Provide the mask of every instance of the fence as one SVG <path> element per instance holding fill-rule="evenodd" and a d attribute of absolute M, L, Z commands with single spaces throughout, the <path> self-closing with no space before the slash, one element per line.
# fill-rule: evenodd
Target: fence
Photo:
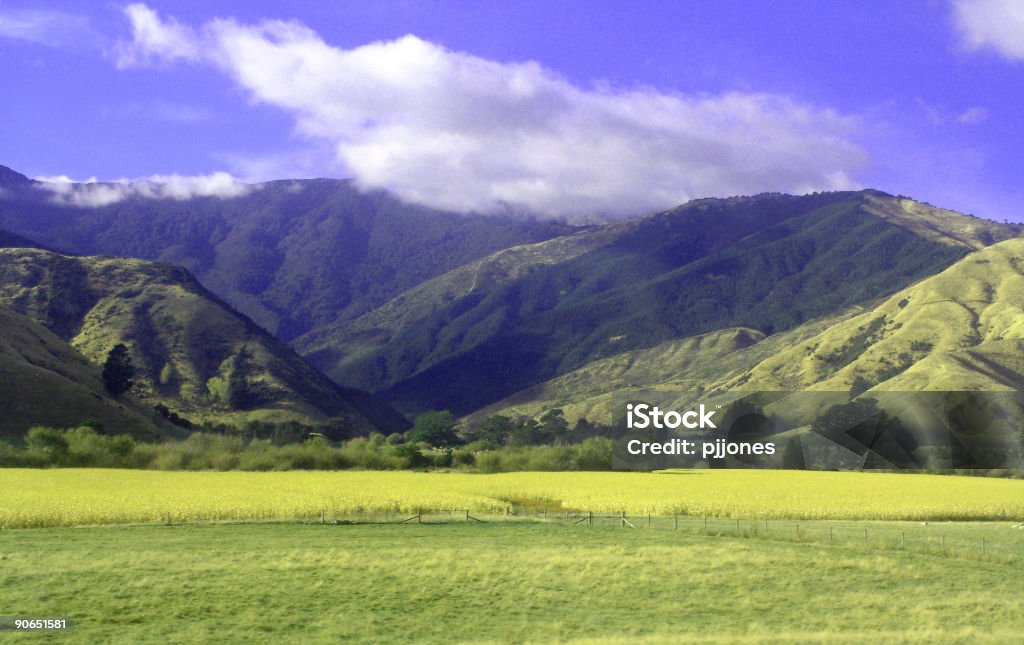
<path fill-rule="evenodd" d="M 423 524 L 535 522 L 590 528 L 669 531 L 713 537 L 750 538 L 847 546 L 858 546 L 884 550 L 906 550 L 937 555 L 1016 561 L 1024 558 L 1024 523 L 993 522 L 977 523 L 955 522 L 915 522 L 836 520 L 796 520 L 733 518 L 681 515 L 630 515 L 626 513 L 605 513 L 538 510 L 517 507 L 508 509 L 502 514 L 483 514 L 464 509 L 442 511 L 424 510 L 403 514 L 347 515 L 341 518 L 329 517 L 326 511 L 313 524 Z"/>

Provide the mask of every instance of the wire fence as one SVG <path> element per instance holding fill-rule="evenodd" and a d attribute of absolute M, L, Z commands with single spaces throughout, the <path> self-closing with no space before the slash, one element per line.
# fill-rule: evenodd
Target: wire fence
<path fill-rule="evenodd" d="M 882 550 L 904 550 L 935 555 L 1015 562 L 1024 559 L 1024 523 L 992 522 L 983 523 L 870 521 L 864 520 L 797 520 L 734 518 L 682 515 L 631 515 L 624 512 L 614 513 L 576 512 L 511 508 L 501 514 L 484 514 L 465 509 L 440 511 L 424 510 L 408 513 L 359 514 L 334 517 L 324 511 L 318 520 L 307 521 L 312 524 L 422 524 L 537 522 L 577 527 L 639 531 L 669 531 L 697 535 L 864 547 Z"/>

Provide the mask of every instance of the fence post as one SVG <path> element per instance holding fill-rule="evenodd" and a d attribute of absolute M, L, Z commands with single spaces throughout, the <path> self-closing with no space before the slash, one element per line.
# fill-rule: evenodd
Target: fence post
<path fill-rule="evenodd" d="M 903 549 L 905 548 L 905 532 L 901 532 L 900 548 Z"/>
<path fill-rule="evenodd" d="M 829 540 L 830 544 L 833 543 L 833 527 L 831 526 L 829 526 Z"/>
<path fill-rule="evenodd" d="M 764 521 L 764 531 L 766 537 L 768 534 L 768 520 L 767 517 Z"/>
<path fill-rule="evenodd" d="M 735 524 L 736 530 L 735 528 L 735 533 L 738 537 L 739 535 L 739 523 L 740 523 L 739 519 L 736 519 Z"/>
<path fill-rule="evenodd" d="M 678 515 L 676 514 L 674 514 L 674 530 L 678 530 Z"/>
<path fill-rule="evenodd" d="M 465 522 L 468 523 L 469 521 L 469 509 L 465 510 Z"/>
<path fill-rule="evenodd" d="M 417 509 L 417 516 L 416 514 L 417 520 L 417 524 L 421 524 L 422 523 L 421 516 L 421 509 Z"/>
<path fill-rule="evenodd" d="M 867 543 L 868 539 L 868 531 L 866 527 L 864 530 L 864 542 Z"/>
<path fill-rule="evenodd" d="M 707 517 L 705 514 L 703 518 L 704 533 L 707 534 Z"/>
<path fill-rule="evenodd" d="M 651 518 L 651 514 L 649 512 L 648 517 L 648 528 L 650 528 L 652 520 Z"/>
<path fill-rule="evenodd" d="M 325 518 L 325 509 L 322 509 L 321 514 L 321 524 L 323 525 L 326 523 Z"/>

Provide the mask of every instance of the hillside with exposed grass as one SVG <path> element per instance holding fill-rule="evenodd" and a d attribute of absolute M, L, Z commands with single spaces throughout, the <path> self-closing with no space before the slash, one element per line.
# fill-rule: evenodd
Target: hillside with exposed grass
<path fill-rule="evenodd" d="M 114 397 L 105 390 L 99 369 L 73 347 L 38 323 L 0 307 L 0 437 L 22 437 L 31 426 L 73 427 L 86 422 L 97 424 L 106 432 L 125 433 L 141 438 L 157 438 L 172 430 L 172 426 L 158 418 L 152 409 L 130 396 Z"/>
<path fill-rule="evenodd" d="M 669 408 L 685 406 L 729 392 L 784 391 L 816 391 L 874 395 L 884 392 L 955 391 L 1019 391 L 1024 388 L 1024 239 L 1011 239 L 977 250 L 938 274 L 910 286 L 871 306 L 856 307 L 806 323 L 789 331 L 766 337 L 741 329 L 725 330 L 610 357 L 524 390 L 467 418 L 474 423 L 489 414 L 538 416 L 548 409 L 562 408 L 572 423 L 581 418 L 610 424 L 629 401 L 643 401 Z"/>
<path fill-rule="evenodd" d="M 114 344 L 127 345 L 135 371 L 133 394 L 151 405 L 161 404 L 187 420 L 239 423 L 249 420 L 320 423 L 332 420 L 353 434 L 364 434 L 378 428 L 340 389 L 306 363 L 288 347 L 224 304 L 181 268 L 137 259 L 69 256 L 38 249 L 14 248 L 0 250 L 0 304 L 37 321 L 76 349 L 94 366 L 102 365 Z"/>
<path fill-rule="evenodd" d="M 770 195 L 722 200 L 699 200 L 660 214 L 585 231 L 549 242 L 510 249 L 422 284 L 376 310 L 296 340 L 297 348 L 337 382 L 374 391 L 407 413 L 442 407 L 466 414 L 598 360 L 724 329 L 743 328 L 768 336 L 796 328 L 805 322 L 883 297 L 942 270 L 977 248 L 1018 235 L 1021 228 L 972 218 L 872 191 L 794 197 Z"/>

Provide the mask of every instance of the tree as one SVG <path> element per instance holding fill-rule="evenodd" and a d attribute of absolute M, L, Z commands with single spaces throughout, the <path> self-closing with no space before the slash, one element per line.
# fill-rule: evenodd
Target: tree
<path fill-rule="evenodd" d="M 435 447 L 452 447 L 462 443 L 455 431 L 455 420 L 450 411 L 431 411 L 423 413 L 416 417 L 413 428 L 409 432 L 409 440 L 415 442 L 425 442 Z"/>
<path fill-rule="evenodd" d="M 872 387 L 871 382 L 862 375 L 858 374 L 852 381 L 850 391 L 849 393 L 851 398 L 855 398 Z"/>
<path fill-rule="evenodd" d="M 563 410 L 559 408 L 554 408 L 544 413 L 540 419 L 540 432 L 542 437 L 544 437 L 547 443 L 558 444 L 563 444 L 567 442 L 569 435 L 569 426 L 564 417 Z"/>
<path fill-rule="evenodd" d="M 514 421 L 512 432 L 510 436 L 509 443 L 516 446 L 537 445 L 544 443 L 544 437 L 541 435 L 539 423 L 531 417 L 523 416 Z"/>
<path fill-rule="evenodd" d="M 133 379 L 135 372 L 128 349 L 123 343 L 117 343 L 109 352 L 103 366 L 102 377 L 105 387 L 111 394 L 116 395 L 126 392 L 134 385 Z"/>
<path fill-rule="evenodd" d="M 507 442 L 513 430 L 513 424 L 512 420 L 505 416 L 496 414 L 488 417 L 477 427 L 474 434 L 474 438 L 491 442 L 497 445 L 502 445 Z"/>

